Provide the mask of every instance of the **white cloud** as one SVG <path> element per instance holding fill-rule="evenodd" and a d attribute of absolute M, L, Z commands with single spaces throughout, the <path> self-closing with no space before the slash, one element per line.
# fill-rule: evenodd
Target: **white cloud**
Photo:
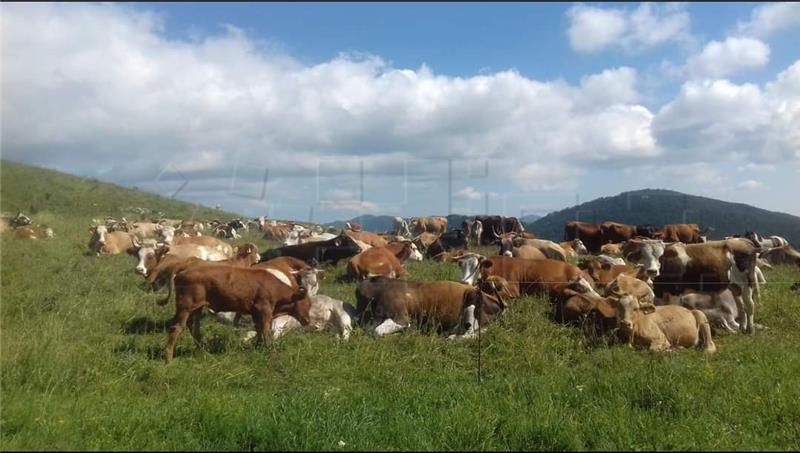
<path fill-rule="evenodd" d="M 752 180 L 747 180 L 740 183 L 736 184 L 735 188 L 738 190 L 753 190 L 761 187 L 762 185 L 763 184 L 758 181 L 754 180 L 750 179 Z"/>
<path fill-rule="evenodd" d="M 775 165 L 771 164 L 760 164 L 749 162 L 746 164 L 741 166 L 737 166 L 737 172 L 754 172 L 759 173 L 770 172 L 774 172 L 778 169 Z"/>
<path fill-rule="evenodd" d="M 760 5 L 754 8 L 749 21 L 737 23 L 737 32 L 743 35 L 761 37 L 766 37 L 776 32 L 794 27 L 800 27 L 800 2 L 780 2 Z"/>
<path fill-rule="evenodd" d="M 571 47 L 577 52 L 592 53 L 614 46 L 618 46 L 629 52 L 635 52 L 659 46 L 672 41 L 686 43 L 692 40 L 689 30 L 690 26 L 690 17 L 683 3 L 654 4 L 650 3 L 642 3 L 634 10 L 575 5 L 566 12 L 571 24 L 568 31 Z"/>
<path fill-rule="evenodd" d="M 458 198 L 470 200 L 479 200 L 483 198 L 483 193 L 477 191 L 473 188 L 471 186 L 467 186 L 453 194 Z"/>
<path fill-rule="evenodd" d="M 586 109 L 596 109 L 609 106 L 618 103 L 634 103 L 639 102 L 641 97 L 636 89 L 637 71 L 629 66 L 612 69 L 608 69 L 599 74 L 589 76 L 581 78 L 581 95 L 578 99 L 579 105 Z"/>
<path fill-rule="evenodd" d="M 546 191 L 574 189 L 578 186 L 578 179 L 584 172 L 580 169 L 553 164 L 531 163 L 521 167 L 514 177 L 518 185 L 529 191 Z"/>
<path fill-rule="evenodd" d="M 721 41 L 710 41 L 700 53 L 689 58 L 685 70 L 692 77 L 709 77 L 714 78 L 725 77 L 743 71 L 757 69 L 766 65 L 769 60 L 770 50 L 768 46 L 757 39 L 749 38 L 739 38 L 731 37 Z"/>

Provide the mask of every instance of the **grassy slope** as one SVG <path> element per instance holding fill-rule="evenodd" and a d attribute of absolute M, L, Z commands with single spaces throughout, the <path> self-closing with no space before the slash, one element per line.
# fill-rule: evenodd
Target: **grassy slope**
<path fill-rule="evenodd" d="M 711 359 L 694 350 L 656 355 L 615 347 L 594 347 L 580 332 L 548 322 L 544 299 L 525 298 L 483 337 L 483 384 L 475 383 L 476 343 L 450 341 L 414 330 L 378 341 L 357 331 L 349 343 L 339 344 L 331 335 L 293 332 L 264 351 L 240 345 L 242 331 L 205 319 L 202 329 L 208 348 L 197 352 L 187 332 L 181 339 L 175 363 L 167 367 L 162 362 L 166 323 L 174 309 L 155 305 L 156 296 L 141 289 L 132 257 L 85 257 L 88 219 L 117 212 L 119 206 L 147 206 L 175 216 L 218 214 L 104 185 L 90 186 L 75 179 L 4 163 L 2 169 L 2 210 L 9 211 L 35 204 L 34 221 L 53 225 L 58 238 L 48 242 L 32 242 L 2 237 L 2 302 L 0 306 L 0 449 L 340 449 L 338 441 L 345 441 L 345 449 L 790 449 L 800 445 L 800 331 L 800 301 L 788 291 L 789 283 L 800 278 L 794 268 L 771 271 L 756 318 L 771 328 L 752 337 L 737 335 L 717 338 L 719 353 Z M 457 279 L 457 266 L 426 262 L 409 265 L 414 280 Z M 330 278 L 320 292 L 352 302 L 354 285 L 336 283 Z M 332 271 L 336 276 L 344 271 L 343 263 Z"/>

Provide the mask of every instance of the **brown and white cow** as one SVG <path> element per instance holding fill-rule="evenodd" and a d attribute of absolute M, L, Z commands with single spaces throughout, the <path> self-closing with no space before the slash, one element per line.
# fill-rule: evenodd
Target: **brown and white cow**
<path fill-rule="evenodd" d="M 540 239 L 526 239 L 512 233 L 500 238 L 500 247 L 498 255 L 513 256 L 512 248 L 515 247 L 529 246 L 537 248 L 543 254 L 548 258 L 555 260 L 566 261 L 567 253 L 558 243 L 552 241 Z"/>
<path fill-rule="evenodd" d="M 560 247 L 565 251 L 567 257 L 573 257 L 581 255 L 588 255 L 589 251 L 588 250 L 580 239 L 574 239 L 572 240 L 559 243 Z"/>
<path fill-rule="evenodd" d="M 709 229 L 702 230 L 698 224 L 669 224 L 664 226 L 656 232 L 656 237 L 666 242 L 681 242 L 687 244 L 692 244 L 705 242 L 704 235 Z"/>
<path fill-rule="evenodd" d="M 167 364 L 171 362 L 179 336 L 190 322 L 192 336 L 197 344 L 201 345 L 200 322 L 202 308 L 207 307 L 216 312 L 233 312 L 251 315 L 254 321 L 258 342 L 266 341 L 266 333 L 270 331 L 272 318 L 280 314 L 289 314 L 299 320 L 302 325 L 308 325 L 310 304 L 306 296 L 306 289 L 302 286 L 297 292 L 288 287 L 271 274 L 258 269 L 223 266 L 200 266 L 189 268 L 174 274 L 170 281 L 169 292 L 166 298 L 158 303 L 165 306 L 175 291 L 176 312 L 169 329 L 168 340 L 165 352 L 165 360 Z"/>
<path fill-rule="evenodd" d="M 35 225 L 30 225 L 26 226 L 22 226 L 15 229 L 14 233 L 16 237 L 27 239 L 43 239 L 54 238 L 54 233 L 52 228 L 43 226 Z"/>
<path fill-rule="evenodd" d="M 568 241 L 576 239 L 581 239 L 590 253 L 595 254 L 600 253 L 600 248 L 603 243 L 601 230 L 599 224 L 574 221 L 570 221 L 565 224 L 564 231 L 564 241 Z"/>
<path fill-rule="evenodd" d="M 417 235 L 426 232 L 437 234 L 442 234 L 447 231 L 448 221 L 446 217 L 438 216 L 430 216 L 426 217 L 418 217 L 412 218 L 409 224 L 409 228 L 412 234 Z"/>
<path fill-rule="evenodd" d="M 653 277 L 655 295 L 661 299 L 679 295 L 689 290 L 698 292 L 718 294 L 730 287 L 736 300 L 738 309 L 743 319 L 739 326 L 746 332 L 753 333 L 755 302 L 759 297 L 759 288 L 762 278 L 756 264 L 757 254 L 764 251 L 746 239 L 735 238 L 726 240 L 695 244 L 674 243 L 667 246 L 659 253 L 658 247 L 651 249 L 634 247 L 626 256 L 630 261 L 642 264 L 655 262 L 655 272 L 650 272 Z"/>
<path fill-rule="evenodd" d="M 783 264 L 800 266 L 800 253 L 790 245 L 784 245 L 784 246 L 771 249 L 761 254 L 761 258 L 771 265 L 778 265 Z"/>
<path fill-rule="evenodd" d="M 106 225 L 99 225 L 88 230 L 92 233 L 89 244 L 89 249 L 98 256 L 102 254 L 108 254 L 112 255 L 126 253 L 133 254 L 136 250 L 134 243 L 135 238 L 132 233 L 122 231 L 108 232 Z"/>
<path fill-rule="evenodd" d="M 609 243 L 601 245 L 600 253 L 606 255 L 614 257 L 622 257 L 622 248 L 625 243 Z"/>
<path fill-rule="evenodd" d="M 450 281 L 416 282 L 378 277 L 374 277 L 363 281 L 358 286 L 356 292 L 357 306 L 356 315 L 362 326 L 380 336 L 392 334 L 408 327 L 413 319 L 432 327 L 437 327 L 440 332 L 446 333 L 454 330 L 467 336 L 471 335 L 501 314 L 506 307 L 505 303 L 498 293 L 488 294 L 470 285 Z"/>
<path fill-rule="evenodd" d="M 372 247 L 383 247 L 387 245 L 389 241 L 387 241 L 376 233 L 364 231 L 357 231 L 345 230 L 345 234 L 355 240 L 360 241 Z"/>
<path fill-rule="evenodd" d="M 501 256 L 487 258 L 473 254 L 467 254 L 458 261 L 462 271 L 461 283 L 475 284 L 478 280 L 484 281 L 491 276 L 501 277 L 506 281 L 509 292 L 513 297 L 517 297 L 545 292 L 551 299 L 563 297 L 565 289 L 577 282 L 587 291 L 594 292 L 592 278 L 578 267 L 562 261 L 547 259 L 532 260 Z"/>
<path fill-rule="evenodd" d="M 417 261 L 422 261 L 422 256 L 412 241 L 405 241 L 403 242 L 396 242 L 383 247 L 374 247 L 359 254 L 350 259 L 347 266 L 347 276 L 352 279 L 357 280 L 362 280 L 374 276 L 385 276 L 391 278 L 398 278 L 409 275 L 403 266 L 406 260 L 411 259 Z"/>

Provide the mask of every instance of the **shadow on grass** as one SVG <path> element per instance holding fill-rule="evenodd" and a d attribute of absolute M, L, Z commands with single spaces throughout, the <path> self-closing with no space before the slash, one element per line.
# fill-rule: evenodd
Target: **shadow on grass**
<path fill-rule="evenodd" d="M 159 333 L 166 333 L 172 320 L 172 317 L 160 321 L 156 321 L 147 316 L 140 316 L 126 323 L 124 329 L 124 333 L 128 335 Z"/>

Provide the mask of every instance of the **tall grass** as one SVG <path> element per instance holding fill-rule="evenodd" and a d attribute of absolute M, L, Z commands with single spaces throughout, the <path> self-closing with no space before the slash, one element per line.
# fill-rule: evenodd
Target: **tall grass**
<path fill-rule="evenodd" d="M 207 348 L 197 351 L 189 335 L 181 338 L 174 363 L 163 365 L 166 327 L 175 307 L 155 305 L 157 296 L 141 288 L 142 278 L 133 272 L 134 258 L 85 256 L 89 219 L 115 213 L 122 206 L 147 206 L 177 217 L 203 212 L 201 217 L 220 214 L 104 185 L 87 191 L 85 182 L 2 162 L 2 210 L 30 212 L 25 204 L 35 204 L 34 221 L 53 225 L 57 237 L 50 241 L 28 241 L 4 235 L 0 241 L 0 280 L 0 449 L 120 449 L 330 450 L 577 449 L 795 449 L 800 443 L 800 300 L 788 287 L 800 277 L 798 269 L 780 268 L 766 273 L 768 281 L 755 319 L 770 328 L 752 335 L 722 335 L 716 339 L 719 353 L 711 357 L 694 350 L 658 354 L 597 345 L 577 330 L 549 322 L 547 301 L 539 298 L 523 298 L 482 337 L 483 382 L 476 381 L 476 341 L 453 341 L 415 329 L 377 340 L 356 329 L 349 342 L 338 342 L 331 334 L 294 332 L 260 350 L 241 342 L 244 331 L 206 319 L 202 326 Z M 459 273 L 455 264 L 423 262 L 408 264 L 412 280 L 458 279 Z M 354 303 L 354 283 L 338 283 L 345 262 L 329 270 L 320 292 Z M 238 242 L 253 241 L 261 248 L 270 245 L 253 234 Z"/>

